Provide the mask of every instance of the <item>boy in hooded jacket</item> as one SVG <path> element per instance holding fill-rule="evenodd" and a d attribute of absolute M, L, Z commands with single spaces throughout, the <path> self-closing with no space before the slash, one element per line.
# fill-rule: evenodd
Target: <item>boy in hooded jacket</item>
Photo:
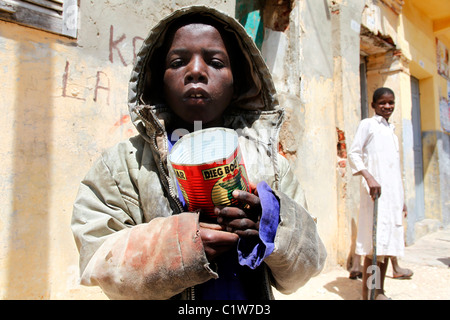
<path fill-rule="evenodd" d="M 317 230 L 315 221 L 308 212 L 303 191 L 289 167 L 288 161 L 277 153 L 277 140 L 284 113 L 278 104 L 271 76 L 258 50 L 241 25 L 233 18 L 214 9 L 202 6 L 195 6 L 175 11 L 153 28 L 139 52 L 129 85 L 129 111 L 139 134 L 107 150 L 89 171 L 82 182 L 74 205 L 72 229 L 80 255 L 81 284 L 98 285 L 110 299 L 273 299 L 271 284 L 284 294 L 293 293 L 323 268 L 326 252 Z M 241 205 L 215 209 L 216 221 L 205 221 L 200 213 L 188 211 L 174 174 L 167 162 L 169 150 L 182 133 L 192 132 L 199 128 L 224 127 L 236 130 L 252 188 L 251 192 L 236 190 L 232 195 Z"/>

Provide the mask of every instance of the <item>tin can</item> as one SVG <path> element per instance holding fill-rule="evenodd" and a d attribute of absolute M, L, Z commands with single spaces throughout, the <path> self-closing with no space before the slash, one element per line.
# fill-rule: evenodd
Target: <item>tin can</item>
<path fill-rule="evenodd" d="M 214 210 L 215 206 L 219 207 L 237 205 L 237 201 L 232 196 L 232 192 L 236 189 L 250 191 L 249 184 L 243 157 L 239 146 L 237 133 L 233 130 L 224 128 L 210 128 L 187 134 L 175 143 L 169 155 L 168 159 L 178 181 L 181 191 L 190 211 L 201 210 L 201 214 L 211 218 L 215 217 Z"/>

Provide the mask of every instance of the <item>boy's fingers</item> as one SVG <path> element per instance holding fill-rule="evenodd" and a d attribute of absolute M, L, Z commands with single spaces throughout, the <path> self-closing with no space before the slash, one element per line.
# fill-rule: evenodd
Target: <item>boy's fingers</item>
<path fill-rule="evenodd" d="M 235 199 L 247 204 L 251 207 L 255 207 L 260 205 L 260 200 L 258 196 L 254 194 L 241 190 L 234 190 L 232 194 L 232 195 Z"/>
<path fill-rule="evenodd" d="M 224 230 L 238 234 L 240 236 L 250 236 L 250 234 L 258 234 L 259 227 L 259 223 L 257 219 L 252 219 L 249 215 L 249 213 L 243 210 L 236 207 L 226 207 L 216 211 L 218 214 L 217 222 L 222 226 Z M 254 232 L 249 230 L 254 230 Z M 244 232 L 245 234 L 241 233 Z"/>
<path fill-rule="evenodd" d="M 257 223 L 249 219 L 236 219 L 229 221 L 226 225 L 227 231 L 231 231 L 231 232 L 239 230 L 246 230 L 250 229 L 255 230 L 259 229 Z"/>
<path fill-rule="evenodd" d="M 204 244 L 208 244 L 210 246 L 225 246 L 232 245 L 237 242 L 238 238 L 235 234 L 230 234 L 229 232 L 210 229 L 208 228 L 201 228 L 200 233 L 202 240 Z"/>
<path fill-rule="evenodd" d="M 235 246 L 239 239 L 239 234 L 233 233 L 206 228 L 200 227 L 200 234 L 203 244 L 206 255 L 209 261 L 213 261 L 216 257 L 229 250 L 234 246 Z"/>
<path fill-rule="evenodd" d="M 203 222 L 201 222 L 199 223 L 200 227 L 208 229 L 217 230 L 223 230 L 222 226 L 221 226 L 218 224 L 209 223 Z"/>
<path fill-rule="evenodd" d="M 238 236 L 243 238 L 248 237 L 255 237 L 259 236 L 259 232 L 257 230 L 251 229 L 247 229 L 245 230 L 236 230 L 235 232 Z"/>
<path fill-rule="evenodd" d="M 258 195 L 257 186 L 256 184 L 249 182 L 250 191 L 248 192 Z"/>
<path fill-rule="evenodd" d="M 221 223 L 224 219 L 228 220 L 233 219 L 239 219 L 246 218 L 247 214 L 243 210 L 236 207 L 225 207 L 221 209 L 217 208 L 214 210 L 218 217 L 218 222 Z"/>

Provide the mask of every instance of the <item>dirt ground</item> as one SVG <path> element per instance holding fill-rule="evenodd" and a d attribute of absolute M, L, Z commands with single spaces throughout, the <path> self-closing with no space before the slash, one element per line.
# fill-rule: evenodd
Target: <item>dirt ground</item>
<path fill-rule="evenodd" d="M 421 238 L 413 245 L 405 248 L 405 255 L 398 260 L 401 267 L 411 269 L 414 273 L 411 279 L 402 280 L 392 279 L 392 267 L 389 263 L 385 284 L 386 295 L 394 300 L 450 300 L 450 226 L 444 229 Z M 361 300 L 361 291 L 362 283 L 361 279 L 354 280 L 348 279 L 349 273 L 344 267 L 337 266 L 319 274 L 296 292 L 290 295 L 284 295 L 274 290 L 275 300 Z M 107 299 L 98 287 L 86 287 L 84 292 L 89 291 L 89 295 L 83 295 L 82 299 Z"/>
<path fill-rule="evenodd" d="M 392 267 L 389 263 L 385 284 L 385 294 L 393 300 L 450 300 L 450 226 L 428 235 L 421 238 L 413 245 L 405 248 L 405 255 L 398 260 L 401 267 L 411 269 L 414 273 L 411 279 L 400 280 L 392 278 Z M 349 273 L 344 267 L 337 266 L 325 271 L 313 278 L 303 287 L 291 295 L 284 295 L 275 291 L 275 299 L 280 300 L 361 300 L 361 291 L 362 283 L 361 279 L 354 280 L 348 279 Z"/>

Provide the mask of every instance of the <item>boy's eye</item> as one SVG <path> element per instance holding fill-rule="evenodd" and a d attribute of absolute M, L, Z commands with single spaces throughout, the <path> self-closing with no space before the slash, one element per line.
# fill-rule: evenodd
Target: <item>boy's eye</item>
<path fill-rule="evenodd" d="M 217 59 L 212 59 L 210 63 L 211 66 L 217 69 L 220 69 L 224 67 L 226 65 L 223 62 Z"/>
<path fill-rule="evenodd" d="M 379 104 L 380 106 L 389 105 L 395 105 L 395 102 L 393 101 L 388 101 L 384 102 L 380 102 Z"/>
<path fill-rule="evenodd" d="M 183 64 L 183 63 L 182 59 L 174 59 L 176 60 L 172 60 L 169 64 L 169 67 L 172 68 L 178 68 L 182 66 Z"/>

